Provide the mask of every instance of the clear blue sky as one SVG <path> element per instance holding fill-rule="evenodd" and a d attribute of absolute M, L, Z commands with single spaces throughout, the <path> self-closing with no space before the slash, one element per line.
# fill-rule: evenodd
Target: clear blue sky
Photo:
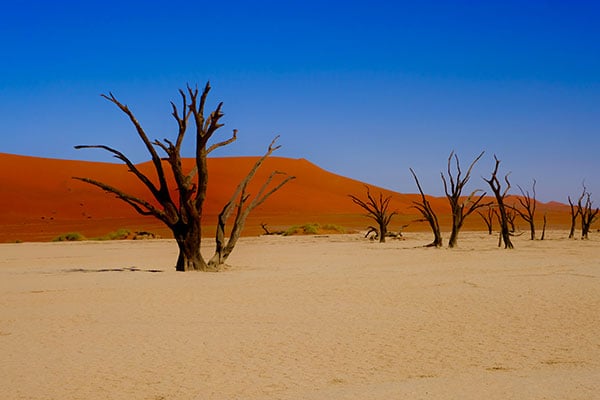
<path fill-rule="evenodd" d="M 75 144 L 106 144 L 122 150 L 138 163 L 148 158 L 132 127 L 116 107 L 98 95 L 110 91 L 132 108 L 152 138 L 171 137 L 176 132 L 168 101 L 178 99 L 177 89 L 188 83 L 202 86 L 208 80 L 212 81 L 211 105 L 224 100 L 224 139 L 236 127 L 239 131 L 239 141 L 214 155 L 261 155 L 273 136 L 281 133 L 279 156 L 307 159 L 332 172 L 403 192 L 417 191 L 407 168 L 415 168 L 427 193 L 442 195 L 441 173 L 451 150 L 458 152 L 464 166 L 483 149 L 487 153 L 474 172 L 471 186 L 485 188 L 482 176 L 490 177 L 494 153 L 502 160 L 501 173 L 511 172 L 511 182 L 527 187 L 537 178 L 538 199 L 566 201 L 566 195 L 578 196 L 584 179 L 598 205 L 600 198 L 600 5 L 598 1 L 297 1 L 162 1 L 16 1 L 0 5 L 0 152 L 57 158 L 111 161 L 102 151 L 72 149 Z"/>

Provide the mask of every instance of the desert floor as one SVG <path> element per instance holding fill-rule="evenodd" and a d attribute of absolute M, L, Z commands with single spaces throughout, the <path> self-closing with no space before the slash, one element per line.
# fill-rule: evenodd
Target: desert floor
<path fill-rule="evenodd" d="M 9 399 L 443 399 L 600 399 L 600 239 L 597 233 L 588 241 L 566 240 L 566 232 L 548 232 L 548 240 L 531 242 L 525 235 L 515 238 L 515 250 L 497 249 L 497 237 L 480 232 L 464 232 L 458 250 L 422 248 L 430 238 L 428 233 L 408 233 L 405 240 L 380 244 L 367 241 L 359 235 L 242 238 L 229 261 L 233 267 L 222 273 L 176 273 L 173 268 L 178 249 L 172 240 L 59 243 L 0 244 L 0 398 Z"/>

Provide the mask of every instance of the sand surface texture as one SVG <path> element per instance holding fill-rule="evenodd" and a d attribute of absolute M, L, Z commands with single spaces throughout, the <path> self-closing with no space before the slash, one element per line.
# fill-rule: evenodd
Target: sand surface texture
<path fill-rule="evenodd" d="M 600 399 L 600 240 L 595 234 L 590 241 L 566 240 L 566 232 L 548 232 L 546 241 L 528 241 L 525 235 L 515 238 L 516 249 L 510 252 L 496 247 L 497 237 L 481 233 L 463 233 L 458 250 L 417 248 L 428 242 L 430 234 L 412 233 L 404 240 L 381 244 L 368 242 L 359 235 L 243 238 L 230 258 L 231 269 L 221 273 L 176 273 L 172 267 L 178 250 L 171 240 L 105 242 L 0 244 L 0 399 L 199 399 Z"/>

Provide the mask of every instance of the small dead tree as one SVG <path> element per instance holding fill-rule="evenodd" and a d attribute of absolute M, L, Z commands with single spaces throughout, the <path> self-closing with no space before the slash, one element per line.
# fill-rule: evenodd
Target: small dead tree
<path fill-rule="evenodd" d="M 518 215 L 513 204 L 512 206 L 506 206 L 506 214 L 508 222 L 510 228 L 509 230 L 511 234 L 515 232 L 516 232 L 516 226 L 515 222 Z"/>
<path fill-rule="evenodd" d="M 271 231 L 267 228 L 267 224 L 265 223 L 260 223 L 261 228 L 262 228 L 265 233 L 265 235 L 280 235 L 284 234 L 284 231 L 281 230 L 277 231 Z"/>
<path fill-rule="evenodd" d="M 480 215 L 484 222 L 488 230 L 488 234 L 492 236 L 493 230 L 493 223 L 494 211 L 493 207 L 490 203 L 488 206 L 487 212 L 485 214 L 479 211 L 476 212 Z"/>
<path fill-rule="evenodd" d="M 367 200 L 365 201 L 352 194 L 348 195 L 352 201 L 367 212 L 366 216 L 377 223 L 377 233 L 380 243 L 384 243 L 387 234 L 388 226 L 390 223 L 393 216 L 398 213 L 395 211 L 389 212 L 389 204 L 391 200 L 391 196 L 385 197 L 385 199 L 380 191 L 378 199 L 371 194 L 370 189 L 367 185 L 365 185 L 367 193 Z"/>
<path fill-rule="evenodd" d="M 546 213 L 544 213 L 543 218 L 543 222 L 542 233 L 540 239 L 540 240 L 544 240 L 545 239 L 545 235 L 547 223 L 547 217 Z"/>
<path fill-rule="evenodd" d="M 446 196 L 450 204 L 452 215 L 452 227 L 448 245 L 451 249 L 456 246 L 459 232 L 463 225 L 465 218 L 479 208 L 490 204 L 488 203 L 480 203 L 486 194 L 486 192 L 478 194 L 482 190 L 476 190 L 464 199 L 461 199 L 463 189 L 470 179 L 471 172 L 474 166 L 485 153 L 481 152 L 470 165 L 463 177 L 458 156 L 452 151 L 448 159 L 447 166 L 448 179 L 442 172 L 441 175 Z M 452 170 L 452 159 L 454 159 L 456 172 L 454 177 Z"/>
<path fill-rule="evenodd" d="M 599 210 L 598 208 L 594 209 L 592 206 L 593 202 L 591 199 L 591 193 L 587 192 L 585 185 L 583 188 L 583 193 L 579 200 L 578 205 L 578 209 L 580 210 L 581 220 L 581 239 L 588 239 L 590 229 L 597 217 Z M 584 197 L 586 202 L 582 202 Z"/>
<path fill-rule="evenodd" d="M 414 201 L 413 206 L 424 216 L 424 220 L 428 222 L 432 231 L 434 235 L 434 240 L 429 244 L 424 247 L 442 247 L 443 243 L 442 240 L 442 236 L 440 231 L 438 219 L 429 202 L 426 198 L 422 189 L 419 181 L 413 169 L 409 168 L 410 171 L 413 176 L 421 196 L 421 202 Z"/>
<path fill-rule="evenodd" d="M 529 191 L 524 191 L 519 185 L 518 187 L 520 191 L 522 196 L 517 198 L 517 199 L 523 209 L 515 208 L 514 209 L 522 219 L 528 223 L 530 227 L 530 236 L 531 240 L 535 240 L 535 224 L 534 220 L 536 208 L 536 192 L 535 188 L 536 184 L 536 180 L 534 178 L 532 188 L 532 192 L 530 195 Z"/>
<path fill-rule="evenodd" d="M 504 202 L 505 197 L 511 187 L 508 178 L 509 174 L 505 175 L 504 179 L 506 183 L 506 187 L 503 192 L 497 175 L 500 161 L 494 154 L 495 166 L 492 172 L 490 179 L 483 178 L 489 185 L 494 193 L 496 200 L 500 226 L 501 226 L 499 247 L 504 241 L 504 248 L 510 249 L 514 248 L 510 237 L 508 209 L 505 205 Z"/>
<path fill-rule="evenodd" d="M 121 152 L 105 145 L 85 145 L 75 146 L 76 149 L 97 148 L 107 151 L 123 162 L 148 190 L 154 199 L 148 200 L 136 197 L 108 184 L 84 177 L 74 178 L 98 187 L 124 201 L 142 215 L 155 217 L 165 224 L 171 230 L 178 245 L 179 253 L 176 265 L 176 271 L 202 271 L 219 270 L 233 249 L 244 226 L 245 220 L 249 213 L 293 178 L 287 175 L 275 182 L 273 181 L 282 174 L 274 171 L 251 200 L 247 190 L 248 185 L 265 159 L 281 146 L 275 146 L 276 137 L 271 143 L 266 152 L 254 165 L 235 191 L 231 199 L 220 213 L 216 236 L 217 248 L 213 257 L 207 263 L 200 251 L 202 235 L 202 214 L 208 186 L 208 175 L 207 156 L 213 151 L 234 142 L 237 137 L 237 130 L 233 129 L 233 135 L 228 139 L 211 144 L 209 142 L 215 132 L 224 125 L 219 121 L 223 117 L 222 102 L 206 117 L 204 111 L 207 97 L 211 88 L 208 82 L 202 93 L 188 86 L 187 91 L 179 90 L 182 102 L 181 110 L 171 101 L 172 115 L 177 123 L 178 129 L 175 142 L 168 139 L 151 141 L 132 111 L 111 93 L 102 96 L 115 105 L 128 117 L 150 155 L 156 176 L 155 180 L 146 175 Z M 191 117 L 195 134 L 195 166 L 189 171 L 184 171 L 182 165 L 181 148 Z M 235 209 L 236 213 L 228 241 L 224 237 L 225 223 Z M 165 167 L 170 168 L 175 187 L 169 188 Z M 160 157 L 157 150 L 162 150 L 166 155 L 165 159 Z M 175 192 L 179 194 L 176 202 L 171 195 Z"/>
<path fill-rule="evenodd" d="M 574 204 L 570 196 L 568 196 L 568 200 L 570 207 L 571 222 L 569 235 L 568 237 L 569 239 L 573 239 L 574 237 L 577 218 L 580 215 L 581 209 Z M 578 201 L 578 205 L 580 203 L 583 197 L 583 194 Z"/>

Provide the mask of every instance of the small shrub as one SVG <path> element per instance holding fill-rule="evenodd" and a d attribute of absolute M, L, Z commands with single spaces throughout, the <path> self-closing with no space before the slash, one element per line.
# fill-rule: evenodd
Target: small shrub
<path fill-rule="evenodd" d="M 317 234 L 319 233 L 320 225 L 316 223 L 306 223 L 308 224 L 300 225 L 295 225 L 287 229 L 283 234 L 285 236 L 300 234 Z"/>
<path fill-rule="evenodd" d="M 313 235 L 327 233 L 346 233 L 346 231 L 343 227 L 333 224 L 329 224 L 321 225 L 317 223 L 309 223 L 301 225 L 295 225 L 289 228 L 285 231 L 283 233 L 284 236 L 297 235 Z"/>
<path fill-rule="evenodd" d="M 129 238 L 131 234 L 131 231 L 127 229 L 121 228 L 123 229 L 118 229 L 117 231 L 111 232 L 101 237 L 96 238 L 93 240 L 121 240 Z"/>
<path fill-rule="evenodd" d="M 85 237 L 81 234 L 77 232 L 68 232 L 70 233 L 63 234 L 57 237 L 52 240 L 53 242 L 72 241 L 80 241 L 85 240 Z"/>
<path fill-rule="evenodd" d="M 332 224 L 326 224 L 321 227 L 323 229 L 322 230 L 335 232 L 343 234 L 346 233 L 346 229 L 345 228 L 338 225 Z"/>

